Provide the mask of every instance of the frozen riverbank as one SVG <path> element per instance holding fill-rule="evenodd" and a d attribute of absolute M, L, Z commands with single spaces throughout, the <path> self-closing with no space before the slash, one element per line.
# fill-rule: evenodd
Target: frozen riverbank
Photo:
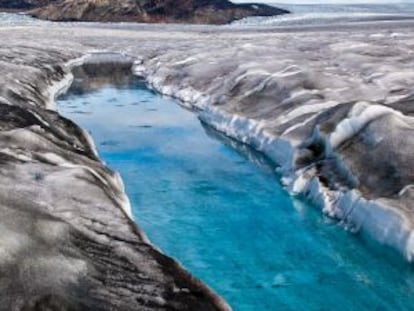
<path fill-rule="evenodd" d="M 145 76 L 154 88 L 162 93 L 178 98 L 188 105 L 200 109 L 200 119 L 218 130 L 261 151 L 278 164 L 286 187 L 296 194 L 302 195 L 321 207 L 326 214 L 341 221 L 348 227 L 397 250 L 408 260 L 412 260 L 412 221 L 410 215 L 412 204 L 412 159 L 410 132 L 413 128 L 410 84 L 414 76 L 405 66 L 411 59 L 411 34 L 407 32 L 390 32 L 386 24 L 382 32 L 362 32 L 350 31 L 327 33 L 292 34 L 288 36 L 277 36 L 251 40 L 255 44 L 245 43 L 237 51 L 227 46 L 219 51 L 182 56 L 183 61 L 176 61 L 177 55 L 172 53 L 153 58 L 146 66 L 136 65 L 136 73 Z"/>

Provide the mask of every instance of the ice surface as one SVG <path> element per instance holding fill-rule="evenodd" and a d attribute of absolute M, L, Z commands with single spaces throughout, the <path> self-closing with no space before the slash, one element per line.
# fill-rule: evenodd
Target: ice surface
<path fill-rule="evenodd" d="M 160 25 L 43 24 L 34 26 L 0 27 L 0 74 L 0 92 L 2 115 L 0 148 L 6 163 L 0 180 L 4 183 L 0 198 L 22 198 L 23 203 L 33 196 L 32 209 L 49 213 L 69 224 L 87 243 L 80 245 L 86 250 L 92 242 L 112 239 L 92 229 L 101 230 L 102 225 L 95 221 L 98 214 L 104 224 L 110 224 L 106 232 L 122 232 L 122 240 L 137 239 L 137 232 L 120 206 L 124 193 L 118 178 L 97 159 L 95 148 L 84 132 L 68 120 L 61 118 L 54 111 L 47 110 L 53 84 L 64 79 L 69 72 L 68 62 L 97 51 L 118 52 L 129 59 L 120 65 L 130 64 L 138 74 L 146 78 L 150 86 L 158 91 L 181 99 L 198 111 L 201 119 L 227 134 L 263 152 L 280 166 L 280 173 L 287 186 L 317 202 L 327 214 L 337 217 L 382 243 L 393 247 L 412 260 L 412 211 L 413 197 L 408 190 L 413 183 L 414 144 L 413 93 L 414 77 L 412 73 L 414 34 L 411 20 L 390 22 L 300 29 L 259 29 L 255 28 Z M 52 152 L 69 162 L 75 167 L 54 166 L 41 156 Z M 165 276 L 154 258 L 155 280 L 161 284 Z M 159 253 L 143 252 L 142 256 L 149 260 Z M 102 254 L 114 248 L 106 245 Z M 86 219 L 79 217 L 80 211 L 86 213 Z M 136 247 L 120 241 L 123 247 Z M 50 174 L 53 182 L 47 182 Z"/>

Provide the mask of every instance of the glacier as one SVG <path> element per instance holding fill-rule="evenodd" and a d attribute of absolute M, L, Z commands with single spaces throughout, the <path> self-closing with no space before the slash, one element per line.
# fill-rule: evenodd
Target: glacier
<path fill-rule="evenodd" d="M 130 219 L 130 207 L 119 176 L 101 163 L 89 134 L 56 113 L 53 99 L 71 84 L 71 69 L 78 64 L 96 64 L 90 68 L 107 67 L 109 71 L 122 67 L 146 79 L 148 85 L 158 92 L 179 99 L 183 105 L 194 110 L 202 121 L 217 130 L 266 154 L 278 167 L 282 182 L 293 195 L 303 196 L 320 207 L 322 211 L 351 230 L 396 250 L 408 261 L 414 260 L 414 230 L 412 213 L 414 193 L 413 83 L 414 43 L 413 21 L 388 21 L 347 25 L 285 28 L 261 28 L 165 25 L 54 23 L 0 27 L 0 68 L 3 78 L 0 82 L 0 107 L 6 112 L 0 120 L 0 153 L 2 161 L 0 197 L 1 214 L 13 219 L 38 218 L 40 229 L 35 233 L 39 240 L 34 241 L 26 221 L 7 227 L 17 238 L 8 241 L 0 254 L 0 265 L 5 264 L 26 245 L 31 244 L 35 251 L 44 249 L 43 239 L 53 238 L 48 271 L 56 275 L 57 298 L 65 295 L 62 290 L 87 279 L 95 291 L 91 299 L 101 299 L 105 290 L 93 283 L 95 267 L 86 249 L 94 249 L 103 257 L 110 249 L 120 258 L 125 258 L 140 273 L 149 273 L 152 283 L 143 287 L 145 294 L 115 284 L 115 294 L 121 302 L 123 291 L 136 294 L 140 301 L 147 300 L 160 310 L 170 303 L 181 304 L 183 311 L 199 302 L 197 310 L 229 310 L 227 304 L 200 282 L 193 279 L 177 264 L 166 270 L 167 257 L 157 251 Z M 69 257 L 58 242 L 67 238 L 78 241 L 72 248 L 82 255 Z M 29 273 L 38 263 L 30 261 L 26 266 Z M 194 298 L 201 291 L 203 298 L 201 303 Z M 159 297 L 174 297 L 167 301 Z"/>

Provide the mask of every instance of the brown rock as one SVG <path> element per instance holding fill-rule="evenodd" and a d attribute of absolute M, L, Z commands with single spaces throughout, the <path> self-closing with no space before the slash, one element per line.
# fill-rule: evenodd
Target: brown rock
<path fill-rule="evenodd" d="M 56 21 L 87 21 L 110 22 L 119 22 L 123 21 L 130 22 L 161 23 L 182 23 L 205 24 L 224 24 L 239 19 L 250 16 L 270 16 L 288 13 L 288 11 L 262 4 L 235 4 L 226 0 L 61 0 L 63 1 L 53 2 L 46 6 L 31 11 L 31 15 L 38 18 Z"/>

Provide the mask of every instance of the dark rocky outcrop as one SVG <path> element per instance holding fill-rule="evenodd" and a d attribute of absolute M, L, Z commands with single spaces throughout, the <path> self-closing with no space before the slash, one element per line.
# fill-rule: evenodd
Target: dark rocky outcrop
<path fill-rule="evenodd" d="M 0 0 L 0 9 L 5 9 L 28 10 L 48 5 L 57 1 L 59 0 Z"/>
<path fill-rule="evenodd" d="M 271 6 L 260 4 L 235 4 L 226 0 L 62 0 L 34 10 L 30 13 L 35 17 L 56 21 L 84 21 L 117 22 L 125 21 L 130 22 L 159 23 L 183 23 L 206 24 L 223 24 L 246 17 L 253 16 L 270 16 L 287 13 L 287 11 Z"/>

